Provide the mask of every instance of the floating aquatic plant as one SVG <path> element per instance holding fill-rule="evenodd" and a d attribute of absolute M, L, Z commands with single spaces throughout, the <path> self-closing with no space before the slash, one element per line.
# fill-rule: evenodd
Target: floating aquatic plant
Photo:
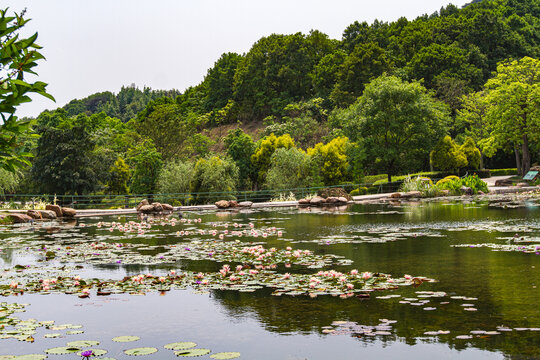
<path fill-rule="evenodd" d="M 140 339 L 140 337 L 136 336 L 120 336 L 112 338 L 112 341 L 117 342 L 131 342 L 136 341 Z"/>
<path fill-rule="evenodd" d="M 123 352 L 127 355 L 134 356 L 138 356 L 149 355 L 157 352 L 158 350 L 157 348 L 151 347 L 142 347 L 138 348 L 135 348 L 126 350 Z"/>
<path fill-rule="evenodd" d="M 196 346 L 197 346 L 197 344 L 193 342 L 177 342 L 173 343 L 167 344 L 163 347 L 170 350 L 179 350 L 192 348 Z"/>
<path fill-rule="evenodd" d="M 237 352 L 219 352 L 221 353 L 217 353 L 210 355 L 210 359 L 211 358 L 218 360 L 223 360 L 232 359 L 240 357 L 241 353 Z"/>
<path fill-rule="evenodd" d="M 200 348 L 196 349 L 191 349 L 185 350 L 175 351 L 175 355 L 181 357 L 196 357 L 206 355 L 210 353 L 212 351 L 209 349 L 205 349 Z"/>

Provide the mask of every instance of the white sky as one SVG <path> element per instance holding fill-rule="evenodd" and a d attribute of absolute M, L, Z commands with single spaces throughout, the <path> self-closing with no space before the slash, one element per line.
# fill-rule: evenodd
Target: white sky
<path fill-rule="evenodd" d="M 74 98 L 82 98 L 99 91 L 118 92 L 122 85 L 150 86 L 154 89 L 177 89 L 183 91 L 186 87 L 199 84 L 207 71 L 223 52 L 246 53 L 259 38 L 275 33 L 287 34 L 317 29 L 336 39 L 340 39 L 345 28 L 356 20 L 371 22 L 375 19 L 391 22 L 402 16 L 412 19 L 425 13 L 430 14 L 451 2 L 460 7 L 471 0 L 265 0 L 3 0 L 0 6 L 18 12 L 27 7 L 27 18 L 33 19 L 25 26 L 27 35 L 39 31 L 38 41 L 47 60 L 39 63 L 37 70 L 40 80 L 49 84 L 48 90 L 56 99 L 56 103 L 36 95 L 31 102 L 18 108 L 18 116 L 36 116 L 43 110 L 62 106 Z"/>

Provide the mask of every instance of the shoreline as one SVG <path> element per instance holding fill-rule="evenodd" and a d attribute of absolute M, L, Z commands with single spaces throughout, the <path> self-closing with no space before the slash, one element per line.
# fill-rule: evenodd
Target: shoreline
<path fill-rule="evenodd" d="M 340 204 L 342 205 L 378 203 L 390 201 L 431 200 L 449 199 L 454 200 L 469 199 L 476 196 L 489 197 L 497 195 L 504 195 L 524 193 L 529 192 L 540 191 L 540 186 L 531 186 L 527 187 L 490 187 L 490 193 L 482 195 L 442 196 L 430 198 L 391 198 L 393 193 L 389 193 L 365 195 L 353 196 L 351 201 L 346 204 Z M 205 211 L 229 211 L 281 207 L 323 208 L 329 208 L 336 207 L 331 205 L 321 206 L 305 206 L 299 205 L 298 201 L 285 201 L 281 202 L 268 202 L 254 203 L 249 207 L 238 207 L 222 209 L 213 204 L 205 205 L 199 205 L 181 206 L 173 207 L 172 213 L 176 212 Z M 130 215 L 139 213 L 134 207 L 129 209 L 77 209 L 77 213 L 74 218 L 79 218 L 97 216 L 124 215 Z M 5 214 L 16 213 L 26 213 L 27 210 L 1 210 L 0 212 Z"/>

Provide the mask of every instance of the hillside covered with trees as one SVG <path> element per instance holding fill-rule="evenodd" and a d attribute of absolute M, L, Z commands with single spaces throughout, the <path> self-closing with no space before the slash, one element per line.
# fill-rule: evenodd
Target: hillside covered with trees
<path fill-rule="evenodd" d="M 315 29 L 307 34 L 273 34 L 260 38 L 246 54 L 226 53 L 221 56 L 200 83 L 181 92 L 123 87 L 118 94 L 103 92 L 72 101 L 63 107 L 41 113 L 35 121 L 34 130 L 40 137 L 25 137 L 21 149 L 33 154 L 32 165 L 5 181 L 4 190 L 31 193 L 79 194 L 94 193 L 131 193 L 227 191 L 237 189 L 277 189 L 341 184 L 345 182 L 362 183 L 362 176 L 376 174 L 398 175 L 434 168 L 447 171 L 488 167 L 517 167 L 520 173 L 526 172 L 539 157 L 540 133 L 540 3 L 535 0 L 483 0 L 460 8 L 449 4 L 438 12 L 411 20 L 401 18 L 393 22 L 353 23 L 345 29 L 341 40 L 335 40 Z M 223 137 L 214 129 L 231 129 Z"/>

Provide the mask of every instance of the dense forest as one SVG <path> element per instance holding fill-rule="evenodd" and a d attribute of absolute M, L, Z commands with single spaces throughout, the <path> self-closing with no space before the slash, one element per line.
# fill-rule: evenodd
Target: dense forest
<path fill-rule="evenodd" d="M 224 191 L 239 189 L 279 189 L 340 184 L 346 182 L 361 183 L 364 175 L 387 174 L 389 181 L 393 175 L 432 169 L 448 171 L 489 167 L 515 167 L 524 174 L 539 157 L 540 133 L 540 3 L 536 0 L 486 0 L 473 2 L 462 8 L 449 5 L 430 15 L 424 15 L 412 20 L 401 18 L 393 22 L 355 22 L 345 29 L 341 40 L 335 40 L 315 29 L 307 34 L 274 34 L 260 38 L 246 54 L 224 53 L 199 84 L 180 92 L 123 87 L 117 95 L 111 92 L 98 93 L 39 115 L 32 126 L 38 137 L 27 136 L 20 149 L 33 154 L 31 166 L 10 175 L 3 169 L 0 190 L 24 193 L 84 194 L 89 193 L 132 193 Z"/>

